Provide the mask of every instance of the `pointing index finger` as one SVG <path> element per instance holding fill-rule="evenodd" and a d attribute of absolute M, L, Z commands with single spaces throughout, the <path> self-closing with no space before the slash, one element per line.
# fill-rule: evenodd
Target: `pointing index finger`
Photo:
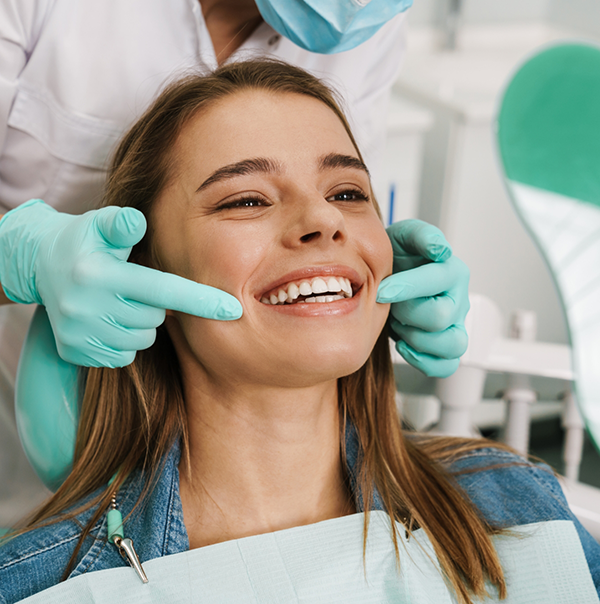
<path fill-rule="evenodd" d="M 224 320 L 234 320 L 242 317 L 242 307 L 239 301 L 233 296 L 219 289 L 192 281 L 179 276 L 138 265 L 125 262 L 118 272 L 117 281 L 118 291 L 123 297 L 155 307 L 173 310 L 209 319 Z"/>
<path fill-rule="evenodd" d="M 450 291 L 459 286 L 465 281 L 468 283 L 469 272 L 465 265 L 456 257 L 452 257 L 445 262 L 431 263 L 427 264 L 389 276 L 380 283 L 376 300 L 381 303 L 396 303 L 412 299 L 435 296 Z"/>

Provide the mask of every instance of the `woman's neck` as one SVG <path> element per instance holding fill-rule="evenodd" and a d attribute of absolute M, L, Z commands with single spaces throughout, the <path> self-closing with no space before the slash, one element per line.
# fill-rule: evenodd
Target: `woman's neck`
<path fill-rule="evenodd" d="M 180 486 L 184 517 L 191 548 L 243 537 L 312 523 L 348 514 L 355 511 L 340 457 L 340 432 L 336 383 L 294 390 L 241 387 L 230 388 L 227 394 L 206 386 L 186 389 L 186 405 L 188 410 L 189 460 L 182 458 L 180 465 Z"/>

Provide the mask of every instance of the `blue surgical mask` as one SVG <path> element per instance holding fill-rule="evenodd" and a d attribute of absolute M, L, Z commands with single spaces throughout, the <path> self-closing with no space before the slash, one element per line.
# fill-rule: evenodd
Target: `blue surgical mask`
<path fill-rule="evenodd" d="M 354 48 L 370 38 L 388 21 L 411 6 L 414 0 L 256 0 L 257 7 L 265 21 L 279 33 L 289 39 L 297 45 L 309 51 L 325 54 L 337 53 Z"/>

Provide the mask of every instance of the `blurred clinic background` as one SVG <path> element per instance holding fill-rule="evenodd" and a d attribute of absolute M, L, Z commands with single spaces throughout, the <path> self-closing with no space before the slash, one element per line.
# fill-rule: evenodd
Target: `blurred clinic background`
<path fill-rule="evenodd" d="M 471 268 L 471 291 L 491 301 L 503 336 L 545 343 L 554 360 L 566 351 L 569 341 L 565 319 L 554 283 L 546 264 L 513 210 L 501 176 L 495 136 L 495 119 L 503 89 L 518 66 L 534 52 L 555 41 L 600 41 L 600 0 L 416 0 L 408 13 L 407 54 L 395 88 L 389 120 L 385 176 L 375 185 L 387 222 L 409 217 L 419 218 L 440 226 L 458 256 Z M 537 376 L 524 378 L 535 397 L 529 404 L 531 418 L 529 450 L 565 473 L 565 426 L 581 423 L 566 411 L 564 400 L 569 392 L 569 383 L 559 369 L 552 377 Z M 418 430 L 436 424 L 440 416 L 439 385 L 403 364 L 397 367 L 398 386 L 405 416 Z M 476 428 L 485 435 L 503 439 L 507 417 L 506 391 L 511 387 L 511 377 L 506 371 L 486 371 L 483 401 L 472 408 Z M 600 456 L 586 434 L 578 471 L 580 481 L 600 488 Z"/>

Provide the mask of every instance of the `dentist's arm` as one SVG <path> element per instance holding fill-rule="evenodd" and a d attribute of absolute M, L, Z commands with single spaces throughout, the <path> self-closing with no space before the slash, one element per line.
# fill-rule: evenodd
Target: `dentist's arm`
<path fill-rule="evenodd" d="M 241 305 L 234 297 L 222 291 L 169 274 L 127 262 L 132 247 L 141 240 L 147 228 L 143 214 L 132 208 L 107 207 L 77 216 L 59 213 L 40 200 L 32 200 L 5 214 L 0 221 L 0 282 L 8 299 L 20 303 L 37 303 L 45 306 L 53 329 L 59 354 L 64 360 L 77 365 L 117 367 L 131 364 L 137 351 L 150 347 L 155 340 L 157 327 L 164 321 L 166 308 L 212 319 L 233 320 L 242 315 Z"/>
<path fill-rule="evenodd" d="M 405 220 L 393 224 L 387 229 L 394 252 L 394 274 L 381 283 L 378 292 L 378 302 L 392 303 L 391 335 L 397 341 L 396 349 L 406 361 L 430 377 L 447 377 L 457 370 L 460 356 L 466 351 L 468 340 L 464 324 L 469 307 L 468 291 L 469 271 L 465 264 L 453 255 L 450 247 L 439 229 L 420 220 Z"/>

